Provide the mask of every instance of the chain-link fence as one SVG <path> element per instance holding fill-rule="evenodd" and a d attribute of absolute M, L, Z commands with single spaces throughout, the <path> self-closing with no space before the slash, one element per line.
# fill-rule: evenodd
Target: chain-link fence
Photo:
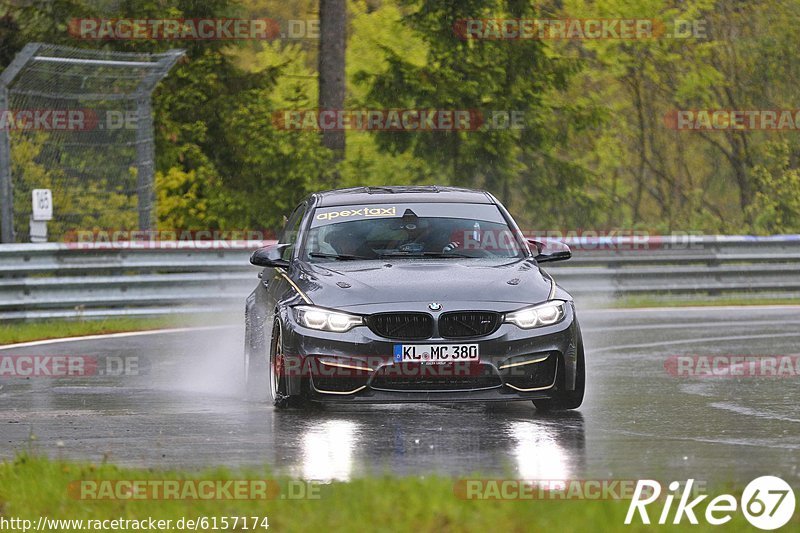
<path fill-rule="evenodd" d="M 51 240 L 64 239 L 71 231 L 91 229 L 150 229 L 154 221 L 154 147 L 151 94 L 155 86 L 168 72 L 184 51 L 174 50 L 161 54 L 128 53 L 79 49 L 33 42 L 26 46 L 0 75 L 0 198 L 2 214 L 2 242 L 24 242 L 28 240 L 32 189 L 52 189 L 54 219 L 48 224 Z"/>

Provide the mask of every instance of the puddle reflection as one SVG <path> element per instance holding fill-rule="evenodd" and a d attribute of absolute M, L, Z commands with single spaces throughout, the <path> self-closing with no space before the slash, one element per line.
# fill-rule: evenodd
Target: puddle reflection
<path fill-rule="evenodd" d="M 309 479 L 329 481 L 349 481 L 353 467 L 353 451 L 358 446 L 359 425 L 353 421 L 345 420 L 331 420 L 323 423 L 316 427 L 309 427 L 303 432 L 301 445 L 302 453 L 300 468 L 298 472 L 303 479 Z"/>
<path fill-rule="evenodd" d="M 275 465 L 278 470 L 307 479 L 326 481 L 344 481 L 370 474 L 426 475 L 460 476 L 474 474 L 511 476 L 526 479 L 568 479 L 582 468 L 585 461 L 584 420 L 579 412 L 542 414 L 520 404 L 512 407 L 484 406 L 377 406 L 354 409 L 323 409 L 306 413 L 270 411 L 272 430 L 269 437 L 274 438 Z"/>

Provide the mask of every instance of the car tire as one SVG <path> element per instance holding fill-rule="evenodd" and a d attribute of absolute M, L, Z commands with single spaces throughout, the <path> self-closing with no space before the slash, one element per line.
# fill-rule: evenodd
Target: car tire
<path fill-rule="evenodd" d="M 585 360 L 584 347 L 580 330 L 578 326 L 576 335 L 577 341 L 575 388 L 574 390 L 558 390 L 552 398 L 532 400 L 537 410 L 545 411 L 558 410 L 570 410 L 579 408 L 583 401 L 585 390 Z"/>
<path fill-rule="evenodd" d="M 276 320 L 273 330 L 271 341 L 271 347 L 269 361 L 267 367 L 267 387 L 270 400 L 274 406 L 279 409 L 294 407 L 303 408 L 307 406 L 306 398 L 302 395 L 289 395 L 287 391 L 287 382 L 285 366 L 282 332 L 280 322 Z"/>
<path fill-rule="evenodd" d="M 248 401 L 264 401 L 267 397 L 267 368 L 265 354 L 265 343 L 263 325 L 254 324 L 253 318 L 246 309 L 245 314 L 244 371 L 245 394 Z"/>

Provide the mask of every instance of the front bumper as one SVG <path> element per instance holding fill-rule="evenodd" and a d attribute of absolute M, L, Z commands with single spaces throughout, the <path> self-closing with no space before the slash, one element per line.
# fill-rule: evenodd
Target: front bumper
<path fill-rule="evenodd" d="M 551 397 L 558 390 L 574 388 L 577 344 L 577 326 L 572 302 L 567 302 L 565 319 L 555 325 L 528 330 L 524 330 L 512 324 L 503 324 L 492 334 L 475 339 L 458 340 L 434 338 L 414 342 L 387 339 L 377 335 L 364 325 L 343 333 L 332 333 L 305 328 L 296 322 L 291 311 L 285 308 L 281 313 L 288 394 L 299 394 L 306 389 L 312 400 L 327 402 L 355 403 L 505 401 L 526 400 Z M 393 358 L 394 344 L 479 344 L 480 363 L 453 363 L 443 364 L 395 363 Z"/>

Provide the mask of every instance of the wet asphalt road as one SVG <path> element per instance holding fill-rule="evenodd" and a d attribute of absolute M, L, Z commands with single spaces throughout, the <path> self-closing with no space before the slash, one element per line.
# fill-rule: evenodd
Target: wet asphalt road
<path fill-rule="evenodd" d="M 268 464 L 279 472 L 314 479 L 348 479 L 371 473 L 467 475 L 473 473 L 534 479 L 682 479 L 690 478 L 741 483 L 771 473 L 800 486 L 800 384 L 798 376 L 723 378 L 674 377 L 664 367 L 673 355 L 759 355 L 800 354 L 800 307 L 763 307 L 654 310 L 584 311 L 581 315 L 587 353 L 588 395 L 580 411 L 562 414 L 538 414 L 529 402 L 485 405 L 413 405 L 330 407 L 310 411 L 276 411 L 265 404 L 242 399 L 240 376 L 242 331 L 235 327 L 129 336 L 2 349 L 0 355 L 78 355 L 98 357 L 103 376 L 75 377 L 0 378 L 0 459 L 29 449 L 55 457 L 100 461 L 105 457 L 119 464 L 150 467 L 253 466 Z M 123 376 L 110 375 L 125 361 L 139 366 Z"/>

